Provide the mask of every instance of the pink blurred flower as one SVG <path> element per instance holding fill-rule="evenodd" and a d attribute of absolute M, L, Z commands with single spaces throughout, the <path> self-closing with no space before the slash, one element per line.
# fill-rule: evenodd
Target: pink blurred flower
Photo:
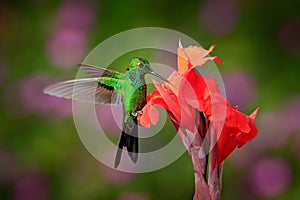
<path fill-rule="evenodd" d="M 75 29 L 64 28 L 60 28 L 60 29 L 54 31 L 48 42 L 48 55 L 51 60 L 54 64 L 59 66 L 66 67 L 73 66 L 79 63 L 83 60 L 87 50 L 88 41 L 87 36 L 83 31 Z"/>
<path fill-rule="evenodd" d="M 49 76 L 42 74 L 36 74 L 24 80 L 20 83 L 20 96 L 22 99 L 23 105 L 28 109 L 33 112 L 49 115 L 53 114 L 59 117 L 66 117 L 71 115 L 71 102 L 65 99 L 62 99 L 44 94 L 43 90 L 51 81 Z"/>
<path fill-rule="evenodd" d="M 36 175 L 28 175 L 24 177 L 17 181 L 14 187 L 14 200 L 44 200 L 48 199 L 49 193 L 48 184 L 45 179 L 44 177 L 34 174 Z"/>
<path fill-rule="evenodd" d="M 119 196 L 118 200 L 148 200 L 148 199 L 144 194 L 132 192 L 130 193 L 125 193 L 120 196 Z"/>
<path fill-rule="evenodd" d="M 263 160 L 257 163 L 252 169 L 249 175 L 251 187 L 255 193 L 261 197 L 269 198 L 267 197 L 273 197 L 282 193 L 287 190 L 291 183 L 292 177 L 291 170 L 289 166 L 285 161 L 278 158 L 270 159 Z"/>
<path fill-rule="evenodd" d="M 62 118 L 70 116 L 72 114 L 71 101 L 64 99 L 58 98 L 44 94 L 43 91 L 44 88 L 53 82 L 49 76 L 45 74 L 35 74 L 22 80 L 14 83 L 6 88 L 4 92 L 5 104 L 8 110 L 13 112 L 13 114 L 22 115 L 30 113 L 36 113 L 40 115 L 45 117 L 56 118 Z"/>
<path fill-rule="evenodd" d="M 211 34 L 216 35 L 224 35 L 230 32 L 237 24 L 239 20 L 239 11 L 237 6 L 235 2 L 230 0 L 207 0 L 202 6 L 200 12 L 200 20 L 203 25 L 205 28 L 205 30 Z"/>
<path fill-rule="evenodd" d="M 224 73 L 223 79 L 226 91 L 226 97 L 232 105 L 238 105 L 243 111 L 243 108 L 247 107 L 254 101 L 256 94 L 256 86 L 254 78 L 249 74 L 245 72 L 240 71 L 234 72 L 232 71 L 225 74 Z"/>
<path fill-rule="evenodd" d="M 51 61 L 56 65 L 64 67 L 72 66 L 77 64 L 81 62 L 87 52 L 88 42 L 88 35 L 90 31 L 92 25 L 95 19 L 95 6 L 91 2 L 83 1 L 69 1 L 62 4 L 55 15 L 53 21 L 53 31 L 49 39 L 47 46 L 48 55 Z"/>
<path fill-rule="evenodd" d="M 280 26 L 278 34 L 278 39 L 280 44 L 284 50 L 291 53 L 295 53 L 299 54 L 300 52 L 300 36 L 299 38 L 300 32 L 300 18 L 294 18 L 286 21 Z"/>

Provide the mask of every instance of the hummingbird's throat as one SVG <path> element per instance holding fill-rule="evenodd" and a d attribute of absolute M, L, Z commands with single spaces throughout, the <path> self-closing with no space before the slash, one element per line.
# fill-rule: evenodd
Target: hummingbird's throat
<path fill-rule="evenodd" d="M 145 75 L 140 72 L 134 71 L 130 71 L 129 74 L 129 79 L 132 86 L 136 89 L 144 89 L 146 83 L 145 79 Z"/>

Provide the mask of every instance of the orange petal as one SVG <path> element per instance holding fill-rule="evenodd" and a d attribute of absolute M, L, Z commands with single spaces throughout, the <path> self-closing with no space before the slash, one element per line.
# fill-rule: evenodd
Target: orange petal
<path fill-rule="evenodd" d="M 201 66 L 207 62 L 209 60 L 213 60 L 221 64 L 225 64 L 224 63 L 220 58 L 216 56 L 212 57 L 208 57 L 208 54 L 214 50 L 215 45 L 211 45 L 209 49 L 207 50 L 201 47 L 197 46 L 190 46 L 186 48 L 183 48 L 180 39 L 179 42 L 179 46 L 177 50 L 178 56 L 177 65 L 178 63 L 178 69 L 179 73 L 183 74 L 185 73 L 192 68 L 197 66 Z"/>
<path fill-rule="evenodd" d="M 178 71 L 181 75 L 182 74 L 186 73 L 189 69 L 189 64 L 188 59 L 185 54 L 183 50 L 180 48 L 178 48 L 177 51 L 178 57 L 177 59 Z"/>

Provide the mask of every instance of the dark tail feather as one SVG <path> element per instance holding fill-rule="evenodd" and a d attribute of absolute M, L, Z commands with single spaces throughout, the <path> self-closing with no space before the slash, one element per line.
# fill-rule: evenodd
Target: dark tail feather
<path fill-rule="evenodd" d="M 122 153 L 123 147 L 126 147 L 128 152 L 128 154 L 132 161 L 136 163 L 138 158 L 138 135 L 138 126 L 134 123 L 132 123 L 130 127 L 130 128 L 123 126 L 124 131 L 122 131 L 122 134 L 119 143 L 116 155 L 114 167 L 117 168 L 120 162 Z"/>
<path fill-rule="evenodd" d="M 115 159 L 114 168 L 117 168 L 120 162 L 123 148 L 124 144 L 125 146 L 126 140 L 126 135 L 122 130 L 122 133 L 119 143 Z"/>
<path fill-rule="evenodd" d="M 129 156 L 134 163 L 136 163 L 138 158 L 138 132 L 137 119 L 130 121 L 132 122 L 131 127 L 128 131 L 130 131 L 130 135 L 127 135 L 127 136 L 126 140 L 125 145 L 127 148 L 127 149 Z"/>
<path fill-rule="evenodd" d="M 128 141 L 127 146 L 127 150 L 130 157 L 132 161 L 136 163 L 138 158 L 138 138 L 133 136 L 128 136 L 127 143 Z"/>

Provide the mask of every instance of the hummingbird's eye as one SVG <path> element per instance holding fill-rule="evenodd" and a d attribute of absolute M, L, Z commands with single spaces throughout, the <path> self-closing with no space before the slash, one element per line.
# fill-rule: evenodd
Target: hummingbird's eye
<path fill-rule="evenodd" d="M 143 63 L 139 63 L 138 65 L 140 68 L 144 67 L 144 64 Z"/>

